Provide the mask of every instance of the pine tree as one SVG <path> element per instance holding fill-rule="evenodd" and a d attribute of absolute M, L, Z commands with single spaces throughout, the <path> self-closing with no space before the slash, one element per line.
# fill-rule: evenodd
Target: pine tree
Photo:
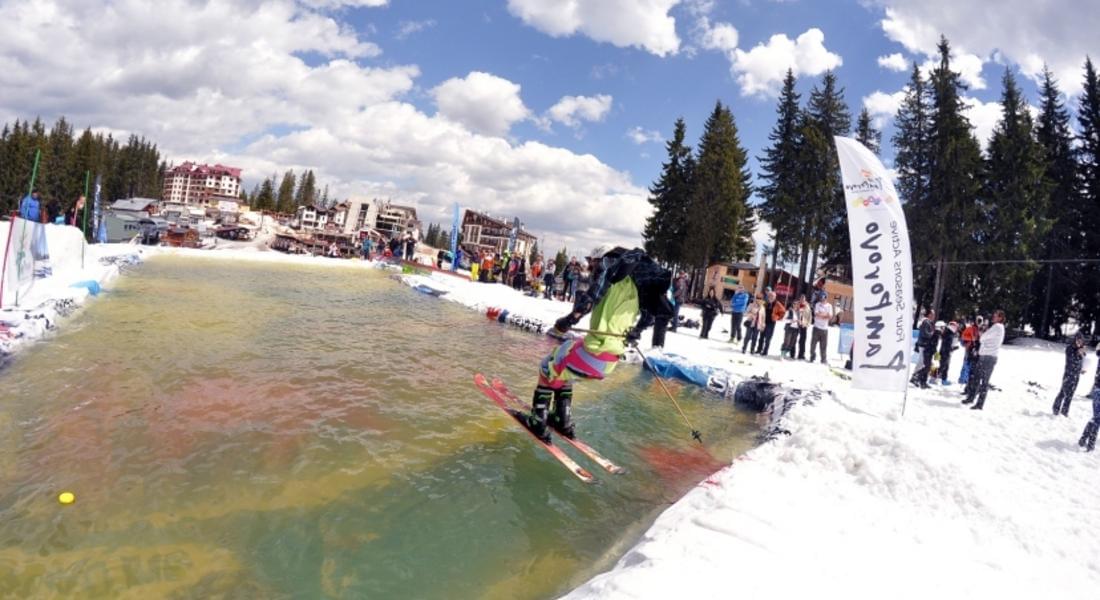
<path fill-rule="evenodd" d="M 877 155 L 881 149 L 881 133 L 873 127 L 872 120 L 868 110 L 865 106 L 861 111 L 857 121 L 856 135 L 856 139 L 867 148 Z"/>
<path fill-rule="evenodd" d="M 745 212 L 750 210 L 747 202 L 751 191 L 750 175 L 746 167 L 747 155 L 740 142 L 733 114 L 718 101 L 705 125 L 699 148 L 692 195 L 687 219 L 690 235 L 685 239 L 684 260 L 687 264 L 704 268 L 715 262 L 750 257 L 736 254 L 747 246 L 751 247 L 751 231 L 741 231 Z"/>
<path fill-rule="evenodd" d="M 758 207 L 761 219 L 768 222 L 777 233 L 773 251 L 787 259 L 800 258 L 800 269 L 804 271 L 808 251 L 809 237 L 805 231 L 807 214 L 801 196 L 801 165 L 799 161 L 801 122 L 800 96 L 795 90 L 796 81 L 792 70 L 788 69 L 777 105 L 777 119 L 769 136 L 770 145 L 758 160 L 761 166 L 761 178 L 763 183 L 758 190 L 762 199 Z"/>
<path fill-rule="evenodd" d="M 300 180 L 294 199 L 295 208 L 302 206 L 312 205 L 317 202 L 316 178 L 312 170 L 307 170 Z"/>
<path fill-rule="evenodd" d="M 1042 241 L 1051 227 L 1047 215 L 1050 189 L 1047 178 L 1043 147 L 1035 140 L 1032 117 L 1011 71 L 1006 68 L 1003 78 L 1002 119 L 997 125 L 989 142 L 983 208 L 985 218 L 982 234 L 983 250 L 990 259 L 1021 258 L 1037 255 Z M 1033 264 L 1003 264 L 984 271 L 979 279 L 982 305 L 989 306 L 995 304 L 1020 321 L 1029 302 L 1030 281 L 1037 270 Z"/>
<path fill-rule="evenodd" d="M 1100 222 L 1100 81 L 1091 59 L 1086 57 L 1084 88 L 1078 102 L 1077 116 L 1079 129 L 1077 155 L 1080 172 L 1080 191 L 1081 203 L 1087 217 L 1086 224 L 1086 258 L 1100 258 L 1100 237 L 1095 230 L 1095 224 Z M 1100 319 L 1100 266 L 1094 263 L 1087 266 L 1082 278 L 1080 298 L 1081 306 L 1081 323 L 1084 330 L 1098 331 L 1097 323 Z"/>
<path fill-rule="evenodd" d="M 564 245 L 557 253 L 555 257 L 555 274 L 560 276 L 568 263 L 568 250 Z"/>
<path fill-rule="evenodd" d="M 287 170 L 284 175 L 278 189 L 276 203 L 275 211 L 281 213 L 292 213 L 296 211 L 295 198 L 294 200 L 295 193 L 296 177 L 293 170 Z"/>
<path fill-rule="evenodd" d="M 326 184 L 324 188 L 323 193 L 320 199 L 319 203 L 322 207 L 329 208 L 329 186 Z"/>
<path fill-rule="evenodd" d="M 803 195 L 811 224 L 803 230 L 810 238 L 811 257 L 808 271 L 799 277 L 803 280 L 816 278 L 819 257 L 823 265 L 838 267 L 846 273 L 851 265 L 851 258 L 847 216 L 834 136 L 848 136 L 851 128 L 851 117 L 844 99 L 844 89 L 838 86 L 835 74 L 829 70 L 823 77 L 820 87 L 815 86 L 810 95 L 804 115 L 804 141 L 808 146 Z M 812 129 L 814 142 L 806 141 Z"/>
<path fill-rule="evenodd" d="M 690 148 L 684 144 L 686 127 L 683 119 L 679 118 L 675 123 L 673 138 L 666 143 L 668 159 L 664 164 L 659 178 L 650 188 L 649 201 L 655 211 L 647 219 L 643 235 L 646 251 L 658 259 L 671 264 L 677 264 L 683 262 L 683 244 L 687 235 L 686 216 L 692 195 L 692 181 L 695 162 Z"/>
<path fill-rule="evenodd" d="M 1042 246 L 1041 255 L 1044 259 L 1062 259 L 1083 256 L 1086 250 L 1086 235 L 1081 225 L 1087 218 L 1079 198 L 1077 165 L 1074 155 L 1070 117 L 1052 74 L 1044 67 L 1040 112 L 1036 134 L 1037 140 L 1044 150 L 1046 178 L 1052 187 L 1047 217 L 1053 222 Z M 1041 267 L 1032 280 L 1028 320 L 1035 332 L 1042 337 L 1047 337 L 1052 329 L 1058 333 L 1074 314 L 1074 299 L 1080 295 L 1078 289 L 1083 274 L 1080 265 L 1071 263 L 1050 263 Z"/>
<path fill-rule="evenodd" d="M 529 251 L 529 256 L 531 261 L 538 260 L 539 256 L 540 249 L 537 241 L 533 241 Z M 449 235 L 448 237 L 448 245 L 449 243 Z"/>
<path fill-rule="evenodd" d="M 967 313 L 978 307 L 975 303 L 980 292 L 964 272 L 951 277 L 948 262 L 980 254 L 981 241 L 977 236 L 981 225 L 978 204 L 981 192 L 982 160 L 980 146 L 965 115 L 962 93 L 966 89 L 959 74 L 951 69 L 949 43 L 942 37 L 939 44 L 940 62 L 930 77 L 931 101 L 930 105 L 928 201 L 925 206 L 914 207 L 914 219 L 909 222 L 911 238 L 917 241 L 916 245 L 925 247 L 914 256 L 928 256 L 935 268 L 916 272 L 916 286 L 924 290 L 920 297 L 925 298 L 938 313 L 949 314 L 957 308 L 965 308 Z"/>
<path fill-rule="evenodd" d="M 275 209 L 276 201 L 275 195 L 274 176 L 270 178 L 265 178 L 261 185 L 260 189 L 257 195 L 253 208 L 259 211 L 271 211 Z"/>

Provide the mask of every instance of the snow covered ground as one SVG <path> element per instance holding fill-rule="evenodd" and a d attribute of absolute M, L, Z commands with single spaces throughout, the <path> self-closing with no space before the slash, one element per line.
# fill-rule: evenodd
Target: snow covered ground
<path fill-rule="evenodd" d="M 1091 402 L 1078 396 L 1067 419 L 1049 414 L 1064 363 L 1062 346 L 1032 341 L 1005 347 L 991 381 L 1001 390 L 991 392 L 984 411 L 972 411 L 960 403 L 962 385 L 911 391 L 903 417 L 901 395 L 858 391 L 823 365 L 746 355 L 729 342 L 698 340 L 698 329 L 668 335 L 667 351 L 741 378 L 765 373 L 789 386 L 833 391 L 833 396 L 790 412 L 785 425 L 793 433 L 765 444 L 703 482 L 662 515 L 636 546 L 613 568 L 566 596 L 572 600 L 596 598 L 993 598 L 1100 597 L 1100 454 L 1084 454 L 1075 443 L 1091 414 Z M 568 304 L 525 297 L 503 286 L 469 283 L 441 274 L 404 277 L 410 285 L 425 285 L 446 293 L 442 296 L 480 311 L 496 306 L 548 324 L 568 311 Z M 1090 354 L 1077 393 L 1088 393 L 1097 364 Z M 728 317 L 717 322 L 711 337 L 728 339 Z M 835 352 L 838 330 L 830 330 L 830 352 Z M 956 354 L 952 377 L 957 378 L 962 354 Z"/>
<path fill-rule="evenodd" d="M 1091 413 L 1090 402 L 1078 396 L 1068 419 L 1049 415 L 1063 365 L 1062 347 L 1039 342 L 1004 347 L 993 377 L 995 386 L 983 411 L 971 411 L 959 403 L 961 386 L 911 391 L 905 416 L 901 416 L 901 396 L 854 390 L 825 365 L 745 355 L 726 341 L 729 316 L 716 322 L 711 341 L 697 339 L 698 329 L 669 333 L 665 353 L 728 375 L 731 380 L 763 374 L 793 387 L 830 390 L 833 396 L 790 412 L 785 426 L 793 433 L 764 444 L 706 480 L 666 511 L 615 567 L 566 596 L 572 600 L 595 598 L 995 598 L 1096 597 L 1100 592 L 1100 454 L 1083 454 L 1075 443 Z M 482 312 L 493 306 L 548 325 L 569 310 L 568 304 L 526 297 L 503 286 L 473 283 L 444 274 L 403 276 L 407 283 Z M 355 268 L 378 268 L 378 263 L 288 255 L 251 248 L 208 251 L 107 246 L 91 247 L 98 257 L 134 252 Z M 87 295 L 60 279 L 37 286 L 35 301 Z M 96 262 L 83 275 L 108 283 L 117 273 L 117 267 Z M 1097 364 L 1091 354 L 1077 392 L 1088 393 Z M 829 352 L 835 352 L 837 331 L 831 330 Z M 956 354 L 952 377 L 957 377 L 961 354 Z M 781 340 L 773 340 L 773 356 Z"/>
<path fill-rule="evenodd" d="M 89 299 L 110 286 L 126 266 L 140 261 L 142 247 L 124 244 L 87 245 L 81 255 L 81 239 L 78 231 L 68 227 L 51 225 L 46 227 L 51 257 L 51 272 L 49 276 L 35 279 L 27 292 L 19 300 L 17 305 L 12 301 L 0 308 L 0 366 L 13 354 L 56 330 L 60 322 L 80 309 Z M 0 256 L 8 239 L 9 222 L 0 221 Z"/>

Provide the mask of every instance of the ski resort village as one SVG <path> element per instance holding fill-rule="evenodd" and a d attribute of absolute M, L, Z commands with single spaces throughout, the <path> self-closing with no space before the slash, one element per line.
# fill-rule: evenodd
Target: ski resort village
<path fill-rule="evenodd" d="M 758 598 L 975 599 L 1094 598 L 1100 590 L 1100 138 L 1099 13 L 1089 3 L 939 1 L 491 0 L 475 3 L 393 0 L 0 0 L 0 463 L 0 598 L 697 599 Z"/>

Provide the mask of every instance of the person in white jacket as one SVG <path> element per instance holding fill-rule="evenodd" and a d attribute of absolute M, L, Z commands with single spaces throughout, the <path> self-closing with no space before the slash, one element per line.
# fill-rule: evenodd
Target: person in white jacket
<path fill-rule="evenodd" d="M 992 373 L 996 364 L 999 351 L 1004 339 L 1005 333 L 1004 323 L 1005 315 L 1003 310 L 995 310 L 992 319 L 993 323 L 980 337 L 976 375 L 977 379 L 976 383 L 962 404 L 969 404 L 975 401 L 977 395 L 977 401 L 970 409 L 975 410 L 983 410 Z"/>

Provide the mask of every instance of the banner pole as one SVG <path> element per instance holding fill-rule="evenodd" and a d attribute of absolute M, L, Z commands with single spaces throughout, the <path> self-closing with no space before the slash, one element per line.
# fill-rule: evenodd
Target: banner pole
<path fill-rule="evenodd" d="M 85 267 L 85 252 L 87 244 L 87 241 L 84 233 L 86 225 L 87 209 L 87 198 L 89 190 L 90 178 L 90 169 L 86 173 L 84 189 L 83 226 L 81 227 L 82 239 L 82 258 L 81 265 L 82 271 Z M 74 221 L 76 220 L 76 216 L 74 213 Z"/>
<path fill-rule="evenodd" d="M 41 153 L 41 149 L 36 149 L 36 152 L 27 194 L 29 197 L 33 191 L 40 160 Z M 15 306 L 19 306 L 19 288 L 17 285 L 15 295 Z M 23 219 L 22 235 L 25 236 L 26 230 L 26 219 Z M 41 221 L 42 206 L 40 204 L 39 209 L 39 220 Z"/>

